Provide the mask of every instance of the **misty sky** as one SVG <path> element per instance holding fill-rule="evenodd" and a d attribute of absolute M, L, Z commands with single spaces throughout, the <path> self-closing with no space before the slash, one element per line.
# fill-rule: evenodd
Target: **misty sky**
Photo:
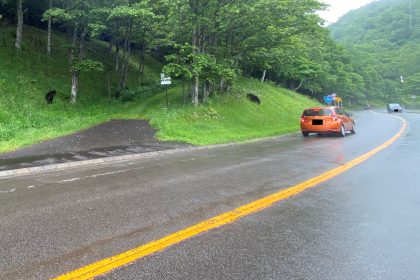
<path fill-rule="evenodd" d="M 320 1 L 330 5 L 330 8 L 326 11 L 319 13 L 328 23 L 332 23 L 336 21 L 342 16 L 349 11 L 353 9 L 356 9 L 369 3 L 374 1 L 376 0 L 322 0 Z"/>

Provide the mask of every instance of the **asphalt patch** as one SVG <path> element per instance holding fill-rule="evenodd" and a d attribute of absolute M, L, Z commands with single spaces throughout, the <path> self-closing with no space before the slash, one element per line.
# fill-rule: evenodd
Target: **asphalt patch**
<path fill-rule="evenodd" d="M 156 139 L 156 129 L 152 128 L 146 120 L 111 120 L 88 129 L 66 136 L 50 140 L 11 152 L 0 154 L 0 171 L 64 163 L 124 155 L 146 153 L 192 146 L 187 144 L 174 142 L 164 142 Z"/>

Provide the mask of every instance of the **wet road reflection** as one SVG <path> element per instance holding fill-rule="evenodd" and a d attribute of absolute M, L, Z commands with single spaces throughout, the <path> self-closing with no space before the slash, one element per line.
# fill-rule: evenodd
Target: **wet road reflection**
<path fill-rule="evenodd" d="M 42 155 L 36 155 L 24 157 L 10 158 L 0 159 L 0 171 L 39 166 L 72 162 L 86 160 L 108 157 L 120 156 L 124 155 L 145 153 L 173 149 L 180 147 L 186 147 L 189 145 L 175 144 L 139 144 L 137 145 L 118 146 L 92 149 L 87 151 L 69 152 L 65 153 Z"/>

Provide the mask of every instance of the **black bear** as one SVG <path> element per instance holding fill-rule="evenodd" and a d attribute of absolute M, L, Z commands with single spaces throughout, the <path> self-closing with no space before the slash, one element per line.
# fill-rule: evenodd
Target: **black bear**
<path fill-rule="evenodd" d="M 255 103 L 260 104 L 261 102 L 258 96 L 257 96 L 253 94 L 248 93 L 247 96 L 247 97 L 250 101 Z"/>
<path fill-rule="evenodd" d="M 55 90 L 51 90 L 46 94 L 45 98 L 47 102 L 47 104 L 52 104 L 53 102 L 54 96 L 57 94 Z"/>

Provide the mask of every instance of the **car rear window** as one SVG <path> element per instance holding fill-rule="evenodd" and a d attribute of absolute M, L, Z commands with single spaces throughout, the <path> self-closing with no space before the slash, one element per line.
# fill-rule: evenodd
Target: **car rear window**
<path fill-rule="evenodd" d="M 309 109 L 304 111 L 302 116 L 331 116 L 333 114 L 332 110 L 328 109 Z"/>
<path fill-rule="evenodd" d="M 389 104 L 389 107 L 392 108 L 400 109 L 402 107 L 398 104 Z"/>

